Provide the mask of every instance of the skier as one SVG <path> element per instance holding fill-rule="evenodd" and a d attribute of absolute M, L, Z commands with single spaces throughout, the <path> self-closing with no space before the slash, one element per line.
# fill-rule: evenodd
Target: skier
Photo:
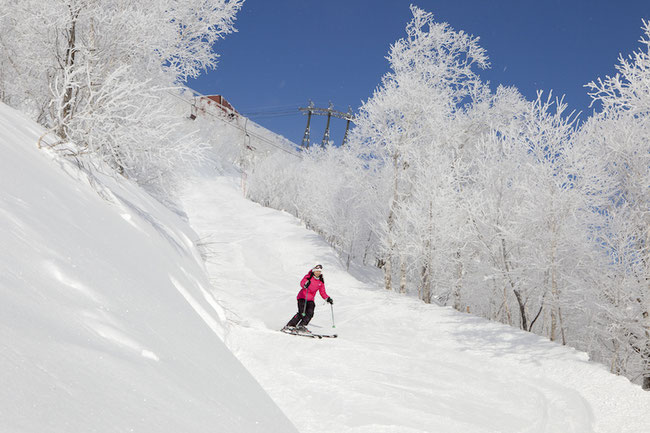
<path fill-rule="evenodd" d="M 317 291 L 320 293 L 321 297 L 331 304 L 333 304 L 333 299 L 327 295 L 325 288 L 324 278 L 322 274 L 323 270 L 322 265 L 318 264 L 304 276 L 300 284 L 301 288 L 297 296 L 298 311 L 282 330 L 292 332 L 298 331 L 301 332 L 309 332 L 306 327 L 314 315 L 315 304 L 314 299 Z"/>

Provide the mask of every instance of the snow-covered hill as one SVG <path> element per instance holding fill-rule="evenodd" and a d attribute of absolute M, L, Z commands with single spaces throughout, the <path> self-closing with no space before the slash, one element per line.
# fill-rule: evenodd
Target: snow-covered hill
<path fill-rule="evenodd" d="M 624 378 L 609 374 L 604 366 L 589 362 L 586 354 L 516 329 L 379 289 L 382 280 L 369 269 L 358 269 L 350 275 L 326 243 L 289 214 L 261 207 L 241 197 L 239 178 L 211 174 L 195 178 L 186 189 L 183 202 L 191 224 L 208 243 L 211 254 L 208 268 L 218 298 L 223 300 L 232 325 L 227 332 L 226 342 L 303 433 L 588 433 L 647 433 L 650 395 Z M 339 339 L 310 340 L 277 332 L 295 312 L 295 297 L 301 277 L 318 262 L 324 265 L 328 294 L 334 298 L 335 324 Z M 332 332 L 331 308 L 318 298 L 316 314 L 311 326 L 314 331 Z"/>
<path fill-rule="evenodd" d="M 187 183 L 182 200 L 194 231 L 179 218 L 133 185 L 102 176 L 92 177 L 35 146 L 42 128 L 0 103 L 0 381 L 0 433 L 144 432 L 148 433 L 225 432 L 296 432 L 294 423 L 302 433 L 421 433 L 426 432 L 645 433 L 650 409 L 650 394 L 588 361 L 585 354 L 511 328 L 381 290 L 380 277 L 374 269 L 346 271 L 328 245 L 289 214 L 261 207 L 242 198 L 240 178 L 229 173 L 217 156 Z M 334 310 L 338 339 L 313 341 L 276 332 L 294 313 L 298 280 L 316 263 L 324 264 L 328 292 L 335 300 Z M 333 331 L 330 307 L 318 301 L 313 330 Z M 208 275 L 194 244 L 200 236 L 208 259 Z"/>
<path fill-rule="evenodd" d="M 216 301 L 195 244 L 196 234 L 179 218 L 133 185 L 106 177 L 92 178 L 69 163 L 60 161 L 47 151 L 36 149 L 42 129 L 11 108 L 0 103 L 0 384 L 0 432 L 5 433 L 38 433 L 141 432 L 146 433 L 231 432 L 296 432 L 294 427 L 221 341 L 224 334 L 223 310 Z"/>

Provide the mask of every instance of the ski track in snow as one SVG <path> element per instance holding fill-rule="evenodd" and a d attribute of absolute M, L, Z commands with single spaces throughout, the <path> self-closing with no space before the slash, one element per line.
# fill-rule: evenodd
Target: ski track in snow
<path fill-rule="evenodd" d="M 218 298 L 231 324 L 224 340 L 302 433 L 419 433 L 423 432 L 526 433 L 648 432 L 644 419 L 650 411 L 650 395 L 622 378 L 609 374 L 604 367 L 589 362 L 585 354 L 508 327 L 383 290 L 371 269 L 364 272 L 370 282 L 362 282 L 349 274 L 328 245 L 289 214 L 265 208 L 242 198 L 238 178 L 195 178 L 185 191 L 183 202 L 192 226 L 208 244 L 209 256 L 207 268 Z M 318 263 L 324 264 L 327 292 L 335 299 L 334 309 L 338 339 L 311 340 L 277 332 L 295 312 L 295 298 L 300 280 L 309 268 Z M 315 332 L 331 332 L 331 310 L 318 296 L 316 314 L 310 326 Z"/>

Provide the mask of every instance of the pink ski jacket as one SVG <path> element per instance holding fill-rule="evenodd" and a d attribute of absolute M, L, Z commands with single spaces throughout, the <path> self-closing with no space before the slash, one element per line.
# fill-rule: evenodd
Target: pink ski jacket
<path fill-rule="evenodd" d="M 310 273 L 306 274 L 300 282 L 301 289 L 297 295 L 297 299 L 305 299 L 308 301 L 313 301 L 317 292 L 320 292 L 320 294 L 323 299 L 327 299 L 329 297 L 325 290 L 325 286 L 324 282 L 312 275 L 310 279 Z M 305 289 L 305 285 L 309 278 L 310 283 L 307 289 Z"/>

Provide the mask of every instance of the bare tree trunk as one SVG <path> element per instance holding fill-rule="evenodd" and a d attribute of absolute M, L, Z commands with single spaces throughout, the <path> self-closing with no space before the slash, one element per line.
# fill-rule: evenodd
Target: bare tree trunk
<path fill-rule="evenodd" d="M 650 391 L 650 343 L 646 343 L 645 352 L 643 356 L 643 370 L 644 368 L 643 375 L 642 388 L 647 391 Z M 646 338 L 650 341 L 650 335 L 646 334 Z"/>
<path fill-rule="evenodd" d="M 521 328 L 527 331 L 528 327 L 528 322 L 525 307 L 525 301 L 522 296 L 520 291 L 515 288 L 516 286 L 511 276 L 511 266 L 507 257 L 508 256 L 505 239 L 501 236 L 501 250 L 502 258 L 506 276 L 508 281 L 517 301 L 520 310 Z M 503 300 L 506 302 L 506 299 Z"/>
<path fill-rule="evenodd" d="M 76 40 L 77 36 L 76 33 L 77 21 L 81 8 L 69 5 L 70 15 L 71 21 L 69 29 L 67 31 L 67 44 L 65 54 L 64 62 L 62 66 L 64 74 L 68 75 L 72 75 L 75 65 L 75 61 L 77 53 Z M 58 125 L 58 135 L 63 138 L 67 139 L 66 127 L 72 115 L 73 109 L 73 100 L 75 93 L 75 88 L 66 78 L 66 87 L 63 98 L 60 125 Z"/>
<path fill-rule="evenodd" d="M 395 152 L 393 156 L 394 169 L 393 192 L 392 202 L 389 210 L 389 214 L 387 224 L 387 239 L 389 247 L 388 255 L 386 255 L 384 268 L 385 284 L 385 290 L 392 290 L 392 262 L 394 254 L 395 246 L 393 239 L 393 235 L 395 223 L 395 209 L 399 200 L 398 183 L 399 171 L 398 169 L 399 153 Z"/>
<path fill-rule="evenodd" d="M 643 258 L 646 285 L 645 289 L 646 293 L 644 306 L 642 304 L 643 312 L 643 323 L 645 338 L 645 343 L 643 347 L 642 357 L 643 375 L 642 386 L 644 390 L 650 390 L 650 230 L 646 224 L 645 233 L 645 254 Z"/>
<path fill-rule="evenodd" d="M 351 257 L 353 253 L 354 245 L 354 236 L 352 236 L 350 240 L 347 250 L 346 270 L 350 271 L 349 270 L 351 262 Z"/>
<path fill-rule="evenodd" d="M 0 65 L 0 102 L 7 104 L 9 104 L 5 89 L 4 84 L 6 81 L 5 77 L 6 73 L 3 68 L 1 64 Z"/>
<path fill-rule="evenodd" d="M 429 201 L 429 208 L 427 230 L 424 248 L 425 254 L 424 253 L 425 259 L 422 267 L 420 279 L 419 296 L 425 303 L 430 303 L 432 298 L 431 287 L 430 269 L 432 257 L 433 233 L 433 202 Z"/>
<path fill-rule="evenodd" d="M 366 245 L 364 249 L 364 253 L 362 263 L 365 266 L 367 262 L 367 258 L 371 243 L 370 242 L 372 235 L 372 231 L 370 231 L 369 234 L 368 239 L 366 243 Z"/>
<path fill-rule="evenodd" d="M 461 312 L 462 307 L 461 300 L 462 276 L 463 272 L 463 266 L 461 260 L 460 261 L 461 256 L 461 252 L 457 251 L 455 254 L 456 258 L 456 277 L 457 277 L 454 289 L 453 294 L 454 303 L 453 308 Z"/>
<path fill-rule="evenodd" d="M 431 296 L 432 298 L 431 290 L 430 269 L 428 259 L 422 268 L 421 273 L 421 284 L 420 288 L 419 293 L 420 298 L 426 303 L 431 303 Z"/>
<path fill-rule="evenodd" d="M 562 345 L 566 345 L 567 344 L 566 339 L 566 332 L 563 321 L 562 315 L 562 311 L 560 306 L 558 306 L 557 314 L 558 314 L 559 323 L 561 335 L 561 339 Z"/>
<path fill-rule="evenodd" d="M 403 254 L 400 254 L 400 293 L 404 294 L 406 291 L 407 280 L 406 276 L 407 266 L 405 258 Z"/>
<path fill-rule="evenodd" d="M 507 286 L 504 286 L 503 291 L 502 304 L 499 310 L 499 313 L 502 309 L 504 311 L 506 319 L 506 323 L 511 326 L 512 326 L 512 316 L 509 308 L 508 301 L 508 293 Z"/>
<path fill-rule="evenodd" d="M 557 312 L 559 299 L 557 283 L 555 263 L 555 251 L 556 247 L 555 232 L 552 233 L 553 239 L 551 249 L 550 277 L 552 306 L 550 312 L 550 333 L 549 337 L 551 341 L 556 341 L 557 337 L 557 325 L 558 319 L 556 314 Z M 550 230 L 554 230 L 553 224 Z"/>
<path fill-rule="evenodd" d="M 522 298 L 520 291 L 513 288 L 513 293 L 514 293 L 518 303 L 520 312 L 521 322 L 521 329 L 526 330 L 528 330 L 528 321 L 526 312 L 525 307 L 525 302 Z"/>
<path fill-rule="evenodd" d="M 650 315 L 648 309 L 642 313 L 643 319 L 643 325 L 644 329 L 645 341 L 641 346 L 642 376 L 642 389 L 650 391 Z"/>
<path fill-rule="evenodd" d="M 562 344 L 565 345 L 566 343 L 564 325 L 563 327 L 560 303 L 560 291 L 558 286 L 557 269 L 557 225 L 554 217 L 550 228 L 553 239 L 552 238 L 551 251 L 550 276 L 552 301 L 551 316 L 551 325 L 549 338 L 553 341 L 557 341 L 558 337 L 558 327 Z"/>
<path fill-rule="evenodd" d="M 384 271 L 385 289 L 388 290 L 392 290 L 392 270 L 391 259 L 390 257 L 386 257 L 384 264 Z"/>

